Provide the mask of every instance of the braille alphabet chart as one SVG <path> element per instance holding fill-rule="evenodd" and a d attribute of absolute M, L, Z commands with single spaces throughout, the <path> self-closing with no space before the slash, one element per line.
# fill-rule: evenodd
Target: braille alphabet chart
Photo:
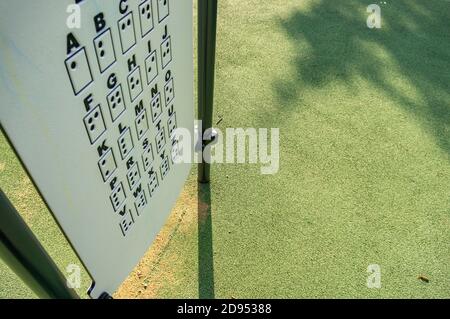
<path fill-rule="evenodd" d="M 98 298 L 104 293 L 112 294 L 140 260 L 165 222 L 188 176 L 191 166 L 187 164 L 175 164 L 171 156 L 178 143 L 173 132 L 178 127 L 186 128 L 193 134 L 194 113 L 193 108 L 193 43 L 192 1 L 186 0 L 17 0 L 0 2 L 0 85 L 1 101 L 0 114 L 2 128 L 56 220 L 92 277 L 94 282 L 89 293 L 91 297 Z M 80 27 L 70 28 L 66 20 L 73 12 L 67 9 L 75 4 L 79 6 Z"/>

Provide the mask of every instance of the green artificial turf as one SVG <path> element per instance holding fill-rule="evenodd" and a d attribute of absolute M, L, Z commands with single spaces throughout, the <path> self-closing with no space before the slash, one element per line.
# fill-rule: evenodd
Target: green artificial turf
<path fill-rule="evenodd" d="M 370 30 L 366 25 L 368 1 L 247 1 L 229 0 L 219 2 L 215 119 L 224 118 L 218 127 L 223 131 L 227 127 L 280 127 L 280 172 L 273 176 L 261 176 L 258 165 L 217 165 L 212 169 L 213 182 L 211 186 L 212 248 L 213 277 L 207 266 L 211 261 L 206 258 L 197 266 L 197 255 L 185 256 L 184 251 L 197 243 L 197 233 L 188 238 L 184 234 L 172 240 L 167 255 L 180 256 L 183 261 L 176 272 L 164 282 L 160 291 L 162 297 L 198 297 L 196 278 L 200 275 L 200 295 L 231 298 L 275 297 L 279 298 L 332 297 L 450 297 L 450 32 L 450 3 L 446 1 L 388 1 L 382 7 L 382 30 Z M 380 264 L 382 272 L 382 289 L 368 289 L 366 285 L 369 264 Z M 427 284 L 418 278 L 421 274 L 430 280 Z M 207 284 L 214 287 L 213 295 Z"/>
<path fill-rule="evenodd" d="M 280 128 L 280 171 L 276 175 L 262 176 L 259 165 L 214 165 L 211 187 L 201 189 L 202 200 L 210 203 L 210 217 L 186 221 L 194 224 L 188 230 L 173 230 L 168 244 L 151 267 L 161 275 L 155 297 L 280 298 L 350 297 L 371 298 L 450 297 L 450 32 L 450 2 L 442 0 L 395 0 L 380 4 L 382 11 L 382 28 L 378 30 L 366 28 L 366 8 L 372 1 L 281 0 L 263 1 L 219 0 L 219 8 L 215 106 L 215 120 L 222 119 L 218 127 L 223 131 L 228 127 Z M 61 267 L 76 260 L 57 229 L 35 193 L 22 193 L 30 187 L 3 138 L 0 142 L 0 187 L 11 197 Z M 29 297 L 33 295 L 0 263 L 0 297 Z M 369 264 L 379 264 L 382 271 L 382 289 L 368 289 L 366 283 Z M 189 196 L 196 197 L 194 168 L 186 188 Z M 421 275 L 429 279 L 428 283 L 417 279 Z"/>

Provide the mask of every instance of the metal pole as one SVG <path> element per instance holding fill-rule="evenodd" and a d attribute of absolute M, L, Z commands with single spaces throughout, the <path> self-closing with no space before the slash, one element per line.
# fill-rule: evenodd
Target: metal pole
<path fill-rule="evenodd" d="M 215 59 L 216 41 L 217 15 L 217 0 L 198 0 L 198 116 L 202 123 L 202 139 L 206 130 L 213 128 L 212 127 L 214 92 Z M 210 179 L 210 164 L 201 162 L 198 168 L 198 179 L 200 183 L 209 183 Z M 207 143 L 203 141 L 203 150 Z"/>
<path fill-rule="evenodd" d="M 59 270 L 56 265 L 18 213 L 0 188 L 0 256 L 4 261 L 40 298 L 77 299 L 79 298 L 75 291 L 67 287 L 66 280 Z"/>

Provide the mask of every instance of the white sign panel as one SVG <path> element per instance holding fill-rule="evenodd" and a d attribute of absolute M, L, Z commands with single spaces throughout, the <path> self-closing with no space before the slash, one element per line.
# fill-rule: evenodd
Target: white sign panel
<path fill-rule="evenodd" d="M 189 173 L 190 164 L 174 164 L 171 154 L 177 142 L 172 133 L 178 126 L 189 129 L 193 137 L 193 69 L 192 2 L 187 0 L 37 0 L 0 1 L 0 63 L 1 125 L 53 214 L 95 281 L 89 295 L 97 299 L 104 292 L 112 294 L 141 258 L 164 223 Z"/>

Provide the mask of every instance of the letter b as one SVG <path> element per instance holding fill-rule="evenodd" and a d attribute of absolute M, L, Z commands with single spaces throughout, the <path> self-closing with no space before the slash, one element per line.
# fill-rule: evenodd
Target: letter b
<path fill-rule="evenodd" d="M 106 22 L 104 18 L 104 14 L 102 13 L 98 13 L 94 18 L 94 22 L 96 30 L 97 33 L 103 30 L 106 26 Z"/>

